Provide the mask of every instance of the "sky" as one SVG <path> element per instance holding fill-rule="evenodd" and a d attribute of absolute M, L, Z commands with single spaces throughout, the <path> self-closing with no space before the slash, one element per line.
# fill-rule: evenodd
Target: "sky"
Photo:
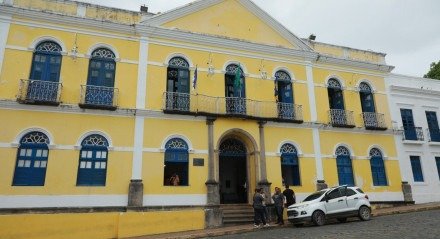
<path fill-rule="evenodd" d="M 293 0 L 252 0 L 258 5 L 298 37 L 307 38 L 311 33 L 317 36 L 316 41 L 332 44 L 386 53 L 387 64 L 395 66 L 394 73 L 421 77 L 428 72 L 431 63 L 440 61 L 440 0 L 434 0 Z M 155 13 L 164 12 L 191 2 L 193 0 L 79 0 L 85 2 L 107 6 L 138 11 L 141 5 L 149 6 L 149 11 Z"/>

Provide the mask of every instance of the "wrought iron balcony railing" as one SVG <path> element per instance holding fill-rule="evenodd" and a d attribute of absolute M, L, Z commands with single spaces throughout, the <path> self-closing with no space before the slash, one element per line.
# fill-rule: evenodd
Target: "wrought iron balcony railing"
<path fill-rule="evenodd" d="M 424 141 L 424 136 L 422 127 L 404 127 L 403 130 L 403 140 L 421 141 Z"/>
<path fill-rule="evenodd" d="M 350 128 L 354 128 L 355 126 L 353 115 L 353 111 L 350 111 L 338 109 L 333 109 L 329 110 L 329 120 L 330 124 L 334 127 Z"/>
<path fill-rule="evenodd" d="M 100 86 L 86 85 L 81 85 L 80 100 L 79 106 L 82 108 L 100 109 L 115 110 L 117 109 L 118 103 L 117 101 L 119 92 L 117 88 Z"/>
<path fill-rule="evenodd" d="M 215 116 L 234 117 L 265 120 L 303 123 L 302 106 L 293 104 L 272 102 L 268 101 L 258 101 L 237 97 L 215 97 L 197 94 L 198 95 L 172 92 L 165 92 L 163 95 L 163 109 L 165 113 L 172 113 L 194 115 Z"/>
<path fill-rule="evenodd" d="M 48 81 L 34 80 L 26 80 L 22 79 L 20 82 L 19 93 L 17 97 L 18 102 L 28 104 L 33 104 L 56 105 L 60 105 L 60 96 L 62 87 L 62 83 Z"/>
<path fill-rule="evenodd" d="M 362 116 L 364 123 L 365 128 L 371 130 L 385 130 L 388 128 L 385 122 L 385 119 L 384 114 L 377 113 L 373 112 L 365 112 L 361 114 L 363 115 Z"/>
<path fill-rule="evenodd" d="M 427 130 L 427 134 L 429 138 L 429 141 L 432 142 L 440 142 L 440 129 L 436 129 L 430 128 L 428 129 Z"/>

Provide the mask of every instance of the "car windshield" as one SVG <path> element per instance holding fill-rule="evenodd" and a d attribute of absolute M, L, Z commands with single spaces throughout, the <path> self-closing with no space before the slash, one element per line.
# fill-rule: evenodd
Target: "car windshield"
<path fill-rule="evenodd" d="M 317 192 L 316 192 L 310 195 L 304 199 L 304 202 L 311 201 L 316 199 L 322 196 L 326 191 L 319 191 Z"/>

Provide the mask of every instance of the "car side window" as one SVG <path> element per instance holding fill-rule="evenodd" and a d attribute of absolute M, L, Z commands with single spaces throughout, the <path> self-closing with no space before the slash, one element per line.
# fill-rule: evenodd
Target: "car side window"
<path fill-rule="evenodd" d="M 327 198 L 330 199 L 328 200 L 337 198 L 341 197 L 341 195 L 339 189 L 336 189 L 334 190 L 327 195 Z"/>
<path fill-rule="evenodd" d="M 348 196 L 352 196 L 356 194 L 356 192 L 355 191 L 351 189 L 347 189 L 346 194 Z"/>

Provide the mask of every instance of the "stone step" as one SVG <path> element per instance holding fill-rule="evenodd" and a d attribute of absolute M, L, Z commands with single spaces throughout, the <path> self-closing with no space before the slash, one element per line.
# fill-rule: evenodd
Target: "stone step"
<path fill-rule="evenodd" d="M 241 218 L 254 217 L 254 213 L 249 213 L 245 214 L 226 214 L 225 216 L 225 213 L 223 217 L 224 219 L 227 218 Z"/>
<path fill-rule="evenodd" d="M 221 205 L 221 208 L 223 212 L 223 223 L 226 225 L 235 225 L 248 224 L 252 224 L 254 220 L 254 211 L 251 205 L 245 204 L 229 204 L 227 205 Z"/>

